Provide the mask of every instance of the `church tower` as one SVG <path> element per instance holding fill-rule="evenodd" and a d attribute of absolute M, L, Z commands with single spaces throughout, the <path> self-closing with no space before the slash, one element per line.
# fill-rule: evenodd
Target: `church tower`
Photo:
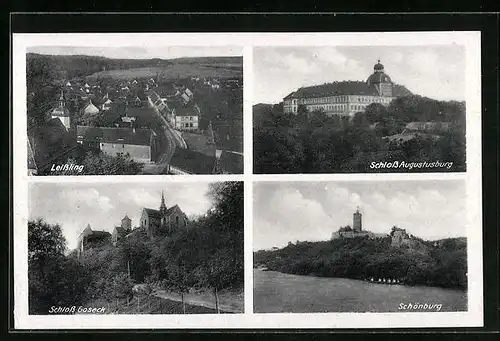
<path fill-rule="evenodd" d="M 353 215 L 353 230 L 356 232 L 361 232 L 362 230 L 362 215 L 359 211 L 359 206 L 356 211 Z"/>
<path fill-rule="evenodd" d="M 58 102 L 58 106 L 52 110 L 51 115 L 51 119 L 58 118 L 61 122 L 68 131 L 71 127 L 70 114 L 68 109 L 65 104 L 65 100 L 64 95 L 62 89 L 61 92 Z"/>
<path fill-rule="evenodd" d="M 162 229 L 166 227 L 167 223 L 166 220 L 167 214 L 167 206 L 166 208 L 163 192 L 162 190 L 161 204 L 159 210 L 159 211 L 161 222 L 160 224 Z"/>

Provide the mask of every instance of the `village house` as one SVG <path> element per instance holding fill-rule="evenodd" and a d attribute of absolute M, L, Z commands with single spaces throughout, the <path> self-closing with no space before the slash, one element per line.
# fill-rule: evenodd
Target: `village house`
<path fill-rule="evenodd" d="M 62 121 L 58 118 L 53 118 L 41 125 L 35 126 L 28 130 L 28 137 L 29 147 L 28 151 L 32 150 L 28 155 L 28 163 L 31 163 L 31 167 L 35 167 L 35 169 L 38 174 L 42 173 L 45 169 L 50 168 L 53 163 L 59 160 L 63 160 L 78 146 L 75 142 L 72 133 L 67 130 Z"/>
<path fill-rule="evenodd" d="M 148 163 L 152 162 L 152 157 L 156 151 L 156 144 L 155 133 L 149 129 L 123 128 L 101 127 L 81 126 L 77 126 L 77 143 L 86 147 L 99 149 L 103 152 L 114 156 L 120 154 L 125 155 L 129 154 L 134 161 L 142 163 Z"/>
<path fill-rule="evenodd" d="M 195 104 L 191 104 L 193 105 L 180 106 L 174 110 L 173 115 L 174 121 L 174 125 L 175 129 L 182 130 L 191 131 L 198 130 L 198 125 L 200 113 L 200 108 Z"/>
<path fill-rule="evenodd" d="M 94 115 L 99 113 L 100 111 L 97 106 L 94 105 L 91 99 L 90 99 L 83 109 L 83 113 L 86 114 Z"/>

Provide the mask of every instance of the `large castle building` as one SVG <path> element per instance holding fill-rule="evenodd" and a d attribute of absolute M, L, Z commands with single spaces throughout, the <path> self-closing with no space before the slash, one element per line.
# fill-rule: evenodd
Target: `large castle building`
<path fill-rule="evenodd" d="M 82 256 L 87 249 L 112 243 L 111 244 L 115 246 L 122 240 L 138 233 L 143 234 L 152 239 L 156 238 L 167 237 L 176 229 L 186 227 L 188 222 L 188 217 L 177 204 L 167 209 L 164 196 L 162 191 L 161 201 L 159 209 L 143 208 L 140 220 L 140 226 L 132 228 L 132 220 L 126 215 L 122 218 L 120 226 L 115 226 L 112 233 L 105 231 L 96 231 L 91 229 L 90 224 L 82 231 L 77 240 L 77 253 L 78 257 Z"/>
<path fill-rule="evenodd" d="M 393 83 L 389 75 L 385 72 L 384 67 L 379 61 L 374 66 L 374 71 L 366 81 L 346 81 L 327 83 L 315 86 L 302 87 L 283 98 L 284 109 L 284 113 L 291 113 L 295 114 L 299 113 L 299 106 L 303 105 L 309 112 L 320 110 L 330 116 L 336 115 L 351 116 L 358 112 L 363 112 L 371 103 L 378 103 L 387 107 L 394 98 L 411 95 L 412 94 L 406 87 Z"/>

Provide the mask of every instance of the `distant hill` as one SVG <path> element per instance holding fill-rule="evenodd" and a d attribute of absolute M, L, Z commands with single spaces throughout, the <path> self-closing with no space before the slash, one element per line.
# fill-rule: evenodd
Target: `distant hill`
<path fill-rule="evenodd" d="M 465 289 L 467 285 L 467 261 L 466 238 L 453 238 L 434 241 L 426 241 L 419 239 L 410 245 L 406 244 L 394 247 L 391 236 L 385 238 L 371 239 L 367 237 L 351 238 L 343 238 L 320 242 L 303 242 L 291 243 L 282 249 L 261 250 L 254 253 L 254 266 L 285 273 L 326 277 L 341 277 L 357 279 L 378 278 L 388 278 L 401 279 L 406 285 L 423 285 Z"/>
<path fill-rule="evenodd" d="M 242 57 L 191 57 L 171 59 L 114 59 L 98 56 L 76 55 L 45 55 L 33 53 L 26 53 L 27 72 L 31 79 L 42 75 L 45 81 L 56 79 L 70 79 L 91 76 L 98 78 L 108 76 L 139 77 L 149 77 L 149 72 L 166 74 L 171 72 L 176 76 L 183 76 L 188 77 L 195 75 L 206 77 L 214 75 L 221 77 L 242 77 L 243 67 Z M 132 73 L 131 69 L 140 69 Z M 123 73 L 119 71 L 130 70 Z"/>

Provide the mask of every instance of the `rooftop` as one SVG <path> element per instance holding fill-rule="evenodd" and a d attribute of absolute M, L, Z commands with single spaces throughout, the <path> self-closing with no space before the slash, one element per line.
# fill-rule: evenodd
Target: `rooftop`
<path fill-rule="evenodd" d="M 301 98 L 315 98 L 331 96 L 348 95 L 356 95 L 379 96 L 375 88 L 362 81 L 343 81 L 341 82 L 336 82 L 306 87 L 302 87 L 286 96 L 284 99 Z M 405 87 L 397 84 L 393 84 L 393 96 L 396 97 L 409 95 L 413 94 Z"/>
<path fill-rule="evenodd" d="M 96 141 L 110 143 L 150 146 L 152 131 L 149 129 L 117 128 L 105 127 L 77 126 L 77 138 L 87 141 Z"/>
<path fill-rule="evenodd" d="M 215 164 L 215 156 L 209 156 L 202 153 L 196 152 L 192 150 L 181 148 L 176 148 L 169 165 L 193 174 L 212 174 L 213 168 Z"/>

